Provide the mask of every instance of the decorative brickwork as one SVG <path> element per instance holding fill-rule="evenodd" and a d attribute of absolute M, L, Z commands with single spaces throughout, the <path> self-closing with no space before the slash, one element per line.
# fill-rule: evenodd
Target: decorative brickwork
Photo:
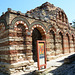
<path fill-rule="evenodd" d="M 47 61 L 51 61 L 50 60 L 55 58 L 59 56 L 59 55 L 63 55 L 69 53 L 75 52 L 75 29 L 72 28 L 69 24 L 67 16 L 64 11 L 60 8 L 59 7 L 55 7 L 54 5 L 47 2 L 32 10 L 28 11 L 24 14 L 20 12 L 14 11 L 9 8 L 8 7 L 8 11 L 5 14 L 1 15 L 0 20 L 0 70 L 7 73 L 11 74 L 16 72 L 20 72 L 24 71 L 26 73 L 31 72 L 37 68 L 37 65 L 34 65 L 35 61 L 37 62 L 36 41 L 39 40 L 45 40 L 46 42 L 46 49 Z"/>

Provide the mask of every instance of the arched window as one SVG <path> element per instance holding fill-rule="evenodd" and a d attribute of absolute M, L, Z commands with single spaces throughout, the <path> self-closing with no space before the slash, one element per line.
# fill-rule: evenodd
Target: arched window
<path fill-rule="evenodd" d="M 5 26 L 4 23 L 0 23 L 0 32 L 4 31 L 5 30 Z"/>
<path fill-rule="evenodd" d="M 62 13 L 62 22 L 64 22 L 64 13 Z"/>
<path fill-rule="evenodd" d="M 59 10 L 59 20 L 61 20 L 61 12 Z"/>
<path fill-rule="evenodd" d="M 67 19 L 66 14 L 65 16 L 65 22 L 67 23 L 68 22 Z"/>
<path fill-rule="evenodd" d="M 20 43 L 24 45 L 25 45 L 26 36 L 26 32 L 25 28 L 22 24 L 18 24 L 20 25 L 17 25 L 18 30 L 17 31 L 17 36 L 22 38 L 24 40 Z"/>

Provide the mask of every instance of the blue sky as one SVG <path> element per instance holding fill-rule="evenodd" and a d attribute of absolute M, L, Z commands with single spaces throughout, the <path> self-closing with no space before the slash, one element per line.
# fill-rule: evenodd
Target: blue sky
<path fill-rule="evenodd" d="M 75 18 L 75 0 L 0 0 L 0 14 L 1 16 L 2 12 L 6 12 L 7 10 L 7 8 L 12 8 L 13 10 L 20 11 L 23 13 L 24 13 L 29 10 L 34 9 L 36 7 L 41 5 L 46 2 L 50 2 L 51 4 L 55 4 L 54 5 L 63 9 L 67 15 L 69 22 L 72 22 Z"/>

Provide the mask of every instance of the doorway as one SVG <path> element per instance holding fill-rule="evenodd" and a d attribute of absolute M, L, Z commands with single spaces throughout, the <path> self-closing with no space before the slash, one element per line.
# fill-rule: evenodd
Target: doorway
<path fill-rule="evenodd" d="M 37 62 L 37 40 L 42 40 L 42 36 L 40 32 L 36 27 L 33 31 L 32 36 L 32 46 L 33 58 L 34 62 Z"/>

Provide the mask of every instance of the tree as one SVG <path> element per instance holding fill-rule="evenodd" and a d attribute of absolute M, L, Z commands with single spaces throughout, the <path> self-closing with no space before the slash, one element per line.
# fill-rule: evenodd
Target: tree
<path fill-rule="evenodd" d="M 73 20 L 72 27 L 75 28 L 75 20 Z"/>

